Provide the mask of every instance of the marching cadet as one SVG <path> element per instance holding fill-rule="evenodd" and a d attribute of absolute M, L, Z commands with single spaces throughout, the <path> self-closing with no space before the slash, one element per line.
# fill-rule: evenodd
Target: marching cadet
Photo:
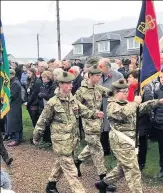
<path fill-rule="evenodd" d="M 153 108 L 159 106 L 157 105 L 163 104 L 163 99 L 157 100 L 152 100 L 145 102 L 141 104 L 141 96 L 136 96 L 133 102 L 127 102 L 128 90 L 128 85 L 124 83 L 124 80 L 119 80 L 112 84 L 113 88 L 114 98 L 107 99 L 109 103 L 107 107 L 107 114 L 111 128 L 110 135 L 109 134 L 111 148 L 114 154 L 117 159 L 117 165 L 111 172 L 107 174 L 105 178 L 95 184 L 96 188 L 103 192 L 107 192 L 107 186 L 115 181 L 120 178 L 125 176 L 127 182 L 130 190 L 133 193 L 143 193 L 142 189 L 141 180 L 141 171 L 140 173 L 137 157 L 137 153 L 135 148 L 136 128 L 136 111 L 139 106 L 139 115 L 149 111 Z"/>
<path fill-rule="evenodd" d="M 75 77 L 71 74 L 67 72 L 62 72 L 57 78 L 59 84 L 59 88 L 55 96 L 48 101 L 36 125 L 33 135 L 33 141 L 36 145 L 43 134 L 46 126 L 46 124 L 50 124 L 51 132 L 51 138 L 53 146 L 54 153 L 56 158 L 52 172 L 49 178 L 49 181 L 46 188 L 46 193 L 58 193 L 56 186 L 57 181 L 58 181 L 61 174 L 63 172 L 69 183 L 73 193 L 85 193 L 85 190 L 82 185 L 79 181 L 77 177 L 77 170 L 75 166 L 74 161 L 72 157 L 72 153 L 74 149 L 74 143 L 76 143 L 77 133 L 76 124 L 76 119 L 79 115 L 84 117 L 95 118 L 103 118 L 103 112 L 97 111 L 93 109 L 92 111 L 89 110 L 83 105 L 71 94 L 72 86 L 72 82 Z"/>
<path fill-rule="evenodd" d="M 95 167 L 96 167 L 100 179 L 103 179 L 106 175 L 106 170 L 107 172 L 105 165 L 104 154 L 102 146 L 100 141 L 101 129 L 102 121 L 101 119 L 97 119 L 93 120 L 92 118 L 82 118 L 83 127 L 85 134 L 85 139 L 87 143 L 87 145 L 82 151 L 79 155 L 77 160 L 75 160 L 75 163 L 77 167 L 78 171 L 78 176 L 81 176 L 80 168 L 80 164 L 85 161 L 91 156 L 92 159 Z M 98 84 L 102 74 L 101 69 L 96 65 L 98 64 L 94 64 L 93 66 L 89 68 L 88 75 L 88 80 L 83 80 L 82 85 L 76 93 L 76 98 L 84 105 L 88 107 L 88 109 L 93 110 L 93 109 L 100 110 L 102 103 L 102 97 L 108 97 L 108 94 L 110 90 Z"/>

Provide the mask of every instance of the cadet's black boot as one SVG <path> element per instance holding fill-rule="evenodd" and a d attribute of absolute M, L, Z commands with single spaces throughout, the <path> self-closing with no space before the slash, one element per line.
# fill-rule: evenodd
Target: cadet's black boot
<path fill-rule="evenodd" d="M 56 187 L 56 182 L 52 181 L 53 182 L 48 182 L 46 189 L 46 193 L 59 193 Z"/>
<path fill-rule="evenodd" d="M 95 187 L 99 190 L 101 191 L 98 193 L 106 193 L 106 189 L 108 185 L 102 180 L 100 181 L 99 181 L 95 183 Z"/>
<path fill-rule="evenodd" d="M 95 183 L 96 188 L 101 191 L 99 192 L 102 193 L 106 193 L 107 191 L 111 192 L 115 192 L 116 190 L 116 186 L 114 185 L 108 185 L 102 180 L 100 181 Z"/>
<path fill-rule="evenodd" d="M 80 166 L 82 162 L 83 161 L 81 161 L 78 159 L 74 161 L 75 163 L 75 165 L 77 169 L 78 173 L 78 177 L 81 177 L 82 173 L 81 175 Z"/>
<path fill-rule="evenodd" d="M 107 186 L 106 190 L 112 192 L 116 191 L 116 185 L 113 184 L 111 184 Z M 106 174 L 103 174 L 99 176 L 100 177 L 100 180 L 103 180 L 104 177 L 106 177 Z M 100 193 L 103 193 L 102 191 Z M 104 193 L 105 193 L 105 192 Z"/>

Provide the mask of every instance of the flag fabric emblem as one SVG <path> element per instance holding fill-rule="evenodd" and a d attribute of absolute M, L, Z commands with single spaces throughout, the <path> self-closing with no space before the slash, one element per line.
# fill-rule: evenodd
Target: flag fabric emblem
<path fill-rule="evenodd" d="M 159 47 L 159 43 L 157 25 L 156 16 L 154 6 L 154 2 L 151 0 L 143 0 L 142 2 L 142 6 L 137 26 L 135 40 L 142 44 L 143 49 L 142 50 L 142 65 L 140 77 L 140 88 L 141 94 L 143 91 L 143 87 L 150 83 L 150 82 L 158 77 L 161 69 L 160 52 Z"/>
<path fill-rule="evenodd" d="M 0 119 L 1 119 L 7 114 L 10 109 L 10 87 L 9 70 L 9 65 L 7 53 L 5 44 L 5 40 L 4 35 L 2 29 L 2 23 L 0 19 L 0 30 L 1 28 L 0 35 Z"/>

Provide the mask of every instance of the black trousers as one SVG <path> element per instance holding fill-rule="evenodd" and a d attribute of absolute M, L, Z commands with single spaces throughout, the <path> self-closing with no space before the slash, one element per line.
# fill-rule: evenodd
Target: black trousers
<path fill-rule="evenodd" d="M 148 146 L 148 136 L 146 135 L 142 136 L 140 136 L 139 139 L 139 148 L 138 159 L 139 165 L 145 165 L 146 161 L 147 150 Z"/>
<path fill-rule="evenodd" d="M 158 142 L 159 152 L 160 158 L 159 163 L 160 161 L 160 166 L 163 170 L 163 130 L 159 129 L 156 129 L 157 138 Z"/>
<path fill-rule="evenodd" d="M 0 156 L 2 156 L 3 161 L 6 162 L 9 158 L 9 156 L 7 151 L 4 145 L 2 136 L 2 132 L 0 130 Z"/>
<path fill-rule="evenodd" d="M 103 148 L 104 154 L 110 154 L 110 149 L 109 136 L 109 131 L 103 131 L 101 134 L 101 143 Z"/>
<path fill-rule="evenodd" d="M 40 114 L 39 110 L 32 110 L 28 109 L 28 111 L 32 121 L 33 127 L 35 127 L 40 115 Z"/>

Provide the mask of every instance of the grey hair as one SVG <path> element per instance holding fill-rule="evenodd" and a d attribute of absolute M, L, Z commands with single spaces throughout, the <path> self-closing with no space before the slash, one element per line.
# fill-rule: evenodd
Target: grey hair
<path fill-rule="evenodd" d="M 100 63 L 101 62 L 107 67 L 111 68 L 111 64 L 109 58 L 103 58 L 98 62 Z"/>

